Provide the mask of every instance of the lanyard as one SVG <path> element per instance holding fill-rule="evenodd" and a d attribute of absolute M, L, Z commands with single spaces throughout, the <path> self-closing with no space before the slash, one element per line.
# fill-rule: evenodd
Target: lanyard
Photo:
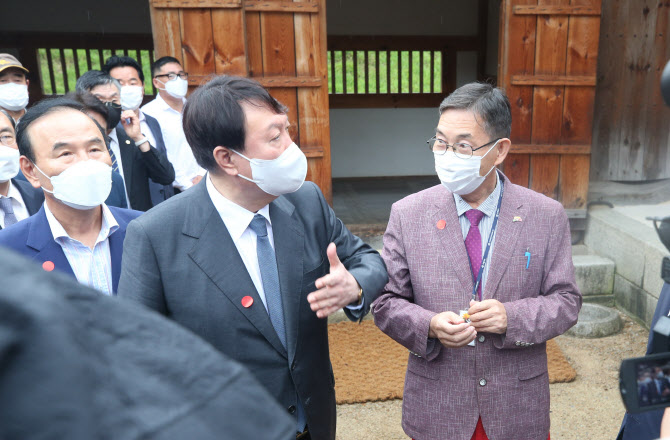
<path fill-rule="evenodd" d="M 504 186 L 501 179 L 501 189 L 499 199 L 495 213 L 493 222 L 487 243 L 485 251 L 482 258 L 482 262 L 478 272 L 476 280 L 473 273 L 473 283 L 474 283 L 472 295 L 472 299 L 475 300 L 477 299 L 477 291 L 482 279 L 484 269 L 486 265 L 490 248 L 494 237 L 499 217 L 503 195 L 504 190 Z M 479 298 L 481 301 L 481 293 Z"/>

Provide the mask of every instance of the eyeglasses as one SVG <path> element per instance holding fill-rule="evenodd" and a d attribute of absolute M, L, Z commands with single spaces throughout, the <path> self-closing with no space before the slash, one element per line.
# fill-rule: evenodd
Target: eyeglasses
<path fill-rule="evenodd" d="M 182 72 L 177 74 L 173 73 L 170 73 L 158 75 L 154 76 L 154 78 L 167 77 L 168 81 L 172 81 L 178 77 L 184 80 L 188 79 L 189 74 L 185 72 Z"/>
<path fill-rule="evenodd" d="M 434 154 L 443 155 L 451 148 L 454 152 L 456 157 L 463 159 L 470 159 L 475 151 L 486 147 L 500 140 L 501 138 L 495 139 L 479 147 L 473 147 L 466 143 L 455 143 L 451 146 L 445 141 L 435 136 L 426 141 L 430 149 Z"/>
<path fill-rule="evenodd" d="M 0 135 L 0 143 L 5 146 L 10 147 L 14 145 L 16 141 L 15 136 L 10 134 L 2 134 L 4 135 Z"/>

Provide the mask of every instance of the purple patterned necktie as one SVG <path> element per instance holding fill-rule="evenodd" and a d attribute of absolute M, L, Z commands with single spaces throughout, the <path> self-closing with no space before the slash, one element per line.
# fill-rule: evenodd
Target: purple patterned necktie
<path fill-rule="evenodd" d="M 468 219 L 470 223 L 470 228 L 465 239 L 466 250 L 470 261 L 473 274 L 473 279 L 476 280 L 482 261 L 482 238 L 478 226 L 480 221 L 484 215 L 484 213 L 476 209 L 472 209 L 465 212 L 465 215 Z M 477 292 L 479 299 L 481 299 L 481 292 L 482 284 L 480 280 Z"/>

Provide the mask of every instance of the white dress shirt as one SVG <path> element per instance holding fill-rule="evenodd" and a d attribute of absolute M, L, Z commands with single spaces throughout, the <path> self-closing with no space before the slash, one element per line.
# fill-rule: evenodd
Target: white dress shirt
<path fill-rule="evenodd" d="M 8 193 L 7 197 L 12 198 L 12 206 L 14 214 L 19 222 L 29 217 L 28 211 L 24 201 L 20 193 L 11 180 L 10 179 Z M 0 209 L 0 227 L 5 228 L 5 215 L 4 211 Z M 0 198 L 5 198 L 5 196 L 0 195 Z"/>
<path fill-rule="evenodd" d="M 141 108 L 141 112 L 154 117 L 159 123 L 162 133 L 169 161 L 171 162 L 175 170 L 175 181 L 173 185 L 183 191 L 192 186 L 192 179 L 198 176 L 203 176 L 206 172 L 197 163 L 190 147 L 185 137 L 182 122 L 182 114 L 169 106 L 158 93 L 154 100 L 148 103 Z M 185 97 L 182 101 L 186 102 Z"/>
<path fill-rule="evenodd" d="M 107 295 L 113 295 L 111 260 L 109 244 L 109 238 L 119 227 L 107 205 L 102 204 L 102 222 L 100 232 L 92 249 L 75 239 L 71 238 L 49 209 L 45 202 L 44 207 L 48 223 L 55 241 L 60 245 L 79 283 L 89 286 Z"/>

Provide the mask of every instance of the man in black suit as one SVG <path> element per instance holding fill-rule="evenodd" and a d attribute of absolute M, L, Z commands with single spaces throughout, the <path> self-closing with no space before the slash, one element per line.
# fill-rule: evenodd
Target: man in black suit
<path fill-rule="evenodd" d="M 0 439 L 57 439 L 80 440 L 100 439 L 167 440 L 177 439 L 204 440 L 232 439 L 241 440 L 287 440 L 295 427 L 292 421 L 246 369 L 218 352 L 199 338 L 154 313 L 125 301 L 104 296 L 55 271 L 50 273 L 19 255 L 0 248 L 0 418 Z"/>
<path fill-rule="evenodd" d="M 26 180 L 14 179 L 19 171 L 19 160 L 20 156 L 16 142 L 14 121 L 5 110 L 0 109 L 0 229 L 9 226 L 34 214 L 39 210 L 44 200 L 43 192 L 31 186 Z"/>
<path fill-rule="evenodd" d="M 184 110 L 184 131 L 199 164 L 209 172 L 194 188 L 172 198 L 129 224 L 118 294 L 139 302 L 167 316 L 203 337 L 219 350 L 246 366 L 294 419 L 298 439 L 335 440 L 335 405 L 334 380 L 329 355 L 326 317 L 343 307 L 350 320 L 361 319 L 388 280 L 387 272 L 379 254 L 348 231 L 332 211 L 318 187 L 310 182 L 304 183 L 308 160 L 289 136 L 286 108 L 269 95 L 268 91 L 251 79 L 221 76 L 200 87 L 192 95 Z"/>
<path fill-rule="evenodd" d="M 171 185 L 175 178 L 174 168 L 169 162 L 165 153 L 159 151 L 151 145 L 148 139 L 142 132 L 138 116 L 131 110 L 121 111 L 120 97 L 121 91 L 120 83 L 106 73 L 98 71 L 88 71 L 77 80 L 77 92 L 90 92 L 108 107 L 107 133 L 110 139 L 110 154 L 112 155 L 113 169 L 118 170 L 123 177 L 128 199 L 128 207 L 135 210 L 145 211 L 154 206 L 151 196 L 149 179 L 161 185 Z"/>
<path fill-rule="evenodd" d="M 180 169 L 181 164 L 178 156 L 166 149 L 161 126 L 155 118 L 142 112 L 140 108 L 144 97 L 144 75 L 141 68 L 136 60 L 127 56 L 118 56 L 114 55 L 106 60 L 102 70 L 121 83 L 121 105 L 123 110 L 132 110 L 137 116 L 140 122 L 142 133 L 149 139 L 149 143 L 166 156 L 175 170 L 176 179 L 174 184 L 178 184 L 181 178 Z M 168 185 L 161 185 L 150 180 L 150 186 L 152 202 L 155 205 L 172 197 L 175 193 L 172 183 Z"/>

